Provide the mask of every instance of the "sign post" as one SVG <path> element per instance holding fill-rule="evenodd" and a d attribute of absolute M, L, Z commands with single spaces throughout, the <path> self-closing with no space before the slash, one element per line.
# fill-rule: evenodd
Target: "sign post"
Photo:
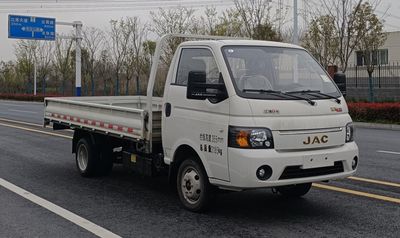
<path fill-rule="evenodd" d="M 81 96 L 81 51 L 82 31 L 82 22 L 78 21 L 70 22 L 65 22 L 57 21 L 56 23 L 57 25 L 72 26 L 75 30 L 75 36 L 71 37 L 67 36 L 57 36 L 58 38 L 67 39 L 74 39 L 76 44 L 75 52 L 75 56 L 76 76 L 75 82 L 76 90 L 75 96 Z"/>
<path fill-rule="evenodd" d="M 56 36 L 56 22 L 55 18 L 36 17 L 30 16 L 9 15 L 8 24 L 8 37 L 11 38 L 33 40 L 47 40 L 54 41 Z M 37 64 L 36 59 L 36 55 L 34 58 L 34 95 L 38 94 L 37 93 L 36 86 Z"/>
<path fill-rule="evenodd" d="M 8 34 L 8 38 L 24 39 L 33 40 L 50 40 L 54 41 L 56 36 L 56 21 L 54 18 L 50 18 L 27 16 L 9 15 Z"/>
<path fill-rule="evenodd" d="M 54 41 L 56 38 L 56 25 L 62 25 L 73 26 L 75 29 L 75 36 L 69 37 L 57 36 L 57 38 L 63 38 L 74 39 L 76 43 L 76 96 L 81 96 L 81 52 L 82 30 L 82 22 L 78 21 L 71 22 L 59 22 L 54 18 L 50 18 L 29 16 L 9 15 L 8 23 L 8 37 L 17 39 L 38 40 L 47 40 Z M 35 58 L 34 67 L 34 95 L 36 95 L 36 65 L 37 63 Z"/>

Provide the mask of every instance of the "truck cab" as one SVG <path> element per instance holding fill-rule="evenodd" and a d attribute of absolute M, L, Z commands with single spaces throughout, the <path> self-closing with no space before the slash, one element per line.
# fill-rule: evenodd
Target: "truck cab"
<path fill-rule="evenodd" d="M 165 86 L 163 102 L 162 127 L 162 135 L 164 162 L 172 167 L 178 168 L 187 159 L 195 161 L 199 165 L 177 173 L 177 187 L 182 201 L 188 207 L 201 201 L 202 185 L 196 179 L 202 175 L 204 169 L 205 183 L 225 189 L 236 190 L 256 188 L 275 187 L 278 191 L 287 195 L 304 195 L 310 188 L 312 182 L 323 181 L 348 177 L 355 172 L 358 162 L 358 148 L 353 139 L 354 130 L 344 97 L 326 72 L 306 50 L 298 46 L 283 43 L 248 40 L 213 40 L 211 41 L 190 41 L 181 44 L 174 55 Z"/>

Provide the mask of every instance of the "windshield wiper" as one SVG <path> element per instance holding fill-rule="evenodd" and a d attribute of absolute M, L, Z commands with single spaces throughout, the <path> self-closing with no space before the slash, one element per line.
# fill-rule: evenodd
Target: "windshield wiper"
<path fill-rule="evenodd" d="M 299 99 L 307 101 L 310 105 L 314 106 L 315 104 L 315 102 L 308 98 L 294 95 L 279 91 L 275 90 L 256 89 L 243 89 L 243 92 L 254 92 L 267 93 L 275 95 L 279 95 L 279 96 L 287 98 L 288 97 Z"/>
<path fill-rule="evenodd" d="M 323 93 L 318 90 L 302 90 L 300 91 L 290 91 L 285 93 L 290 94 L 294 93 L 311 94 L 316 94 L 326 97 L 330 99 L 333 99 L 337 102 L 335 103 L 341 104 L 341 100 L 336 97 Z"/>
<path fill-rule="evenodd" d="M 282 92 L 280 91 L 274 90 L 258 89 L 243 89 L 243 92 L 256 92 L 265 93 L 278 94 L 282 94 Z"/>

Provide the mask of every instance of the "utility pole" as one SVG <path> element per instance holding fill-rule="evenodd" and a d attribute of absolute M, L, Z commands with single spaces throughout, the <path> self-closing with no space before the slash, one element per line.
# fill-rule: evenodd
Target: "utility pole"
<path fill-rule="evenodd" d="M 38 95 L 37 94 L 37 84 L 36 86 L 37 82 L 37 61 L 35 56 L 34 59 L 34 96 Z"/>
<path fill-rule="evenodd" d="M 282 32 L 283 12 L 283 3 L 282 1 L 284 0 L 279 0 L 278 3 L 278 30 L 280 35 Z"/>
<path fill-rule="evenodd" d="M 75 54 L 76 60 L 75 59 L 76 64 L 76 96 L 81 96 L 81 51 L 82 31 L 82 22 L 78 21 L 73 21 L 76 32 L 76 36 L 75 34 L 76 40 L 76 56 Z"/>
<path fill-rule="evenodd" d="M 297 44 L 296 45 L 299 43 L 298 34 L 298 7 L 297 0 L 294 0 L 293 15 L 293 20 L 294 24 L 293 29 L 293 44 Z"/>
<path fill-rule="evenodd" d="M 298 10 L 297 0 L 294 0 L 293 15 L 294 22 L 293 31 L 293 44 L 298 45 L 299 42 L 298 37 Z M 296 83 L 298 83 L 298 59 L 297 55 L 295 55 L 293 65 L 293 81 Z"/>
<path fill-rule="evenodd" d="M 76 72 L 75 73 L 76 77 L 75 82 L 76 87 L 76 91 L 75 95 L 77 96 L 81 96 L 81 51 L 82 31 L 82 25 L 83 25 L 81 21 L 75 21 L 71 23 L 69 22 L 63 22 L 57 21 L 56 24 L 57 25 L 71 26 L 75 28 L 75 35 L 71 37 L 67 36 L 57 36 L 57 38 L 66 39 L 71 39 L 75 40 L 76 44 L 75 53 Z"/>

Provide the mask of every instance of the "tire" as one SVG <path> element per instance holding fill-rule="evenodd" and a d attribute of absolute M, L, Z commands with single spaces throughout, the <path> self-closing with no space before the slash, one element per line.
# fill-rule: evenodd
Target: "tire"
<path fill-rule="evenodd" d="M 214 196 L 214 190 L 212 186 L 209 182 L 208 177 L 203 167 L 196 159 L 192 157 L 187 159 L 183 161 L 179 167 L 177 178 L 177 190 L 181 203 L 185 209 L 195 212 L 200 212 L 206 210 L 211 201 Z"/>
<path fill-rule="evenodd" d="M 96 153 L 94 147 L 87 138 L 81 138 L 78 142 L 76 146 L 76 155 L 75 153 L 76 160 L 76 164 L 78 171 L 82 177 L 92 177 L 96 175 L 96 167 L 98 158 Z"/>
<path fill-rule="evenodd" d="M 76 155 L 76 165 L 79 173 L 84 177 L 88 177 L 103 176 L 108 175 L 111 171 L 113 166 L 112 153 L 112 149 L 108 146 L 101 146 L 101 150 L 93 144 L 92 144 L 88 138 L 81 138 L 78 142 L 76 148 L 77 148 Z"/>
<path fill-rule="evenodd" d="M 312 184 L 313 183 L 305 183 L 303 184 L 288 185 L 286 186 L 276 187 L 276 189 L 282 196 L 294 198 L 299 197 L 301 197 L 308 193 L 311 188 Z"/>

